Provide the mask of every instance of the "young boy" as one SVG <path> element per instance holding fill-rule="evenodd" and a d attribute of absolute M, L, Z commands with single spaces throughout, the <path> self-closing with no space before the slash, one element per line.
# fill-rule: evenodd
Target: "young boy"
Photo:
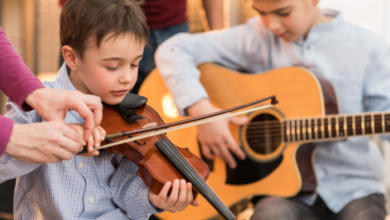
<path fill-rule="evenodd" d="M 159 195 L 152 193 L 146 186 L 141 178 L 136 175 L 137 169 L 136 165 L 120 155 L 103 152 L 99 156 L 89 157 L 74 156 L 71 160 L 60 163 L 40 165 L 36 164 L 26 164 L 5 154 L 0 160 L 0 182 L 13 178 L 19 177 L 16 187 L 14 211 L 15 219 L 148 219 L 152 213 L 158 213 L 164 210 L 175 212 L 180 211 L 190 204 L 198 205 L 198 201 L 193 199 L 191 184 L 181 180 L 176 180 L 172 183 L 167 183 Z M 78 90 L 84 93 L 97 95 L 107 104 L 119 104 L 136 82 L 138 68 L 138 64 L 142 57 L 143 50 L 148 38 L 148 30 L 145 18 L 138 3 L 131 0 L 68 0 L 61 14 L 61 38 L 62 50 L 66 63 L 60 69 L 55 82 L 45 82 L 46 87 L 68 90 Z M 26 113 L 20 110 L 15 103 L 7 102 L 8 111 L 7 116 L 19 123 L 25 123 L 42 122 L 41 117 L 34 111 Z M 68 124 L 80 124 L 72 126 L 79 130 L 84 121 L 76 112 L 69 112 L 65 119 Z M 106 132 L 99 128 L 94 131 L 94 140 L 90 139 L 89 144 L 94 142 L 97 147 Z M 167 196 L 169 189 L 171 193 Z"/>
<path fill-rule="evenodd" d="M 345 22 L 340 13 L 333 11 L 320 11 L 317 7 L 319 0 L 253 0 L 253 7 L 261 15 L 251 19 L 245 24 L 221 31 L 203 34 L 179 34 L 165 42 L 158 50 L 156 56 L 156 63 L 165 81 L 176 100 L 177 107 L 181 113 L 196 116 L 205 114 L 218 110 L 208 101 L 208 96 L 199 80 L 200 73 L 196 67 L 201 63 L 214 62 L 232 69 L 253 73 L 262 72 L 277 68 L 295 65 L 306 67 L 318 76 L 324 77 L 332 83 L 338 95 L 341 114 L 354 113 L 366 111 L 390 111 L 390 53 L 386 44 L 374 34 Z M 319 185 L 314 195 L 289 199 L 270 197 L 261 200 L 256 204 L 253 219 L 385 219 L 383 162 L 378 148 L 365 137 L 359 137 L 341 141 L 319 143 L 315 156 L 315 169 Z M 243 124 L 246 118 L 233 118 L 229 120 L 222 120 L 198 126 L 198 131 L 204 155 L 212 160 L 214 154 L 225 160 L 232 169 L 236 164 L 228 148 L 241 159 L 245 158 L 243 151 L 237 146 L 228 129 L 228 123 Z"/>

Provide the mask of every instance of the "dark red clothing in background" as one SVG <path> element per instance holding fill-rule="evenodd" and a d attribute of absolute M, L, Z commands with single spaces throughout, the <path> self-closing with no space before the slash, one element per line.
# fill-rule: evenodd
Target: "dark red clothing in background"
<path fill-rule="evenodd" d="M 65 4 L 66 0 L 59 0 L 59 4 L 62 8 L 64 4 Z"/>
<path fill-rule="evenodd" d="M 159 29 L 169 27 L 186 22 L 187 21 L 186 12 L 187 0 L 146 0 L 142 7 L 143 10 L 146 16 L 148 25 L 150 29 Z"/>
<path fill-rule="evenodd" d="M 186 22 L 187 21 L 186 12 L 187 0 L 146 0 L 142 7 L 147 19 L 147 23 L 150 29 L 159 29 L 169 27 Z M 59 0 L 59 4 L 62 8 L 66 1 L 66 0 Z"/>

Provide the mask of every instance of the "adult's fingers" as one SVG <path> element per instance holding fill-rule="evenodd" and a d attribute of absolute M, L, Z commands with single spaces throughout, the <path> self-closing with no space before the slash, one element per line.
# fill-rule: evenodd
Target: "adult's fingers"
<path fill-rule="evenodd" d="M 72 99 L 72 104 L 70 110 L 73 110 L 77 112 L 83 119 L 84 117 L 84 125 L 85 129 L 84 134 L 84 140 L 88 140 L 89 136 L 92 134 L 95 127 L 95 124 L 93 112 L 90 109 L 82 100 L 78 99 Z"/>

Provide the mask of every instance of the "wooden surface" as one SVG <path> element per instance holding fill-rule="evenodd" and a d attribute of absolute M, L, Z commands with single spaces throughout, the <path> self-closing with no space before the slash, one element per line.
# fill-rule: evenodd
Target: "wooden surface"
<path fill-rule="evenodd" d="M 324 110 L 322 93 L 317 80 L 313 75 L 300 68 L 292 67 L 274 70 L 263 74 L 245 75 L 211 64 L 204 64 L 199 67 L 201 73 L 201 81 L 210 97 L 213 104 L 220 108 L 225 109 L 275 94 L 280 103 L 275 108 L 275 112 L 281 112 L 278 117 L 285 118 L 323 115 Z M 295 196 L 301 189 L 301 177 L 295 161 L 295 153 L 300 145 L 294 144 L 285 146 L 283 153 L 284 159 L 278 168 L 264 179 L 254 183 L 238 186 L 225 184 L 226 176 L 226 167 L 224 162 L 219 159 L 214 160 L 214 168 L 207 182 L 227 206 L 232 206 L 239 201 L 254 195 L 273 195 L 286 197 Z M 161 116 L 166 123 L 184 119 L 173 114 L 166 114 L 162 104 L 163 98 L 170 95 L 157 69 L 148 76 L 141 89 L 139 94 L 148 98 L 148 105 L 152 106 Z M 216 216 L 216 212 L 204 198 L 199 197 L 201 204 L 199 208 L 189 207 L 185 211 L 173 214 L 168 212 L 157 215 L 160 219 L 205 219 Z M 173 143 L 181 147 L 188 147 L 195 155 L 200 155 L 197 139 L 196 126 L 169 133 L 168 136 Z M 232 127 L 233 136 L 238 140 L 238 128 Z"/>

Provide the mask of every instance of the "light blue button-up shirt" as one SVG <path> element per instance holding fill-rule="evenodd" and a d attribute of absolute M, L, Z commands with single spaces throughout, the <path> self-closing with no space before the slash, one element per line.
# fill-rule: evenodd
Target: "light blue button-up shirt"
<path fill-rule="evenodd" d="M 139 168 L 129 160 L 118 154 L 110 154 L 102 151 L 99 156 L 89 157 L 75 156 L 69 161 L 51 164 L 26 164 L 6 154 L 0 158 L 0 183 L 18 177 L 15 191 L 14 208 L 14 219 L 67 219 L 71 220 L 78 219 L 148 219 L 151 214 L 158 212 L 149 201 L 148 194 L 149 190 L 141 178 L 135 174 Z M 43 121 L 36 111 L 24 112 L 14 103 L 7 101 L 6 105 L 8 110 L 6 117 L 13 119 L 17 124 L 23 124 Z M 55 81 L 51 82 L 44 82 L 46 87 L 67 90 L 76 90 L 70 81 L 64 64 L 60 70 Z M 65 122 L 69 124 L 84 124 L 83 119 L 73 110 L 66 115 Z"/>
<path fill-rule="evenodd" d="M 301 39 L 291 43 L 284 41 L 270 32 L 262 22 L 260 17 L 254 17 L 245 24 L 220 31 L 216 31 L 204 34 L 178 34 L 164 43 L 159 48 L 155 57 L 157 65 L 167 85 L 174 96 L 177 107 L 181 114 L 185 114 L 185 109 L 208 96 L 199 80 L 200 74 L 196 67 L 201 63 L 214 62 L 235 70 L 250 73 L 264 72 L 272 69 L 297 65 L 308 68 L 316 75 L 327 79 L 333 84 L 338 95 L 340 110 L 342 114 L 370 111 L 390 111 L 390 52 L 386 44 L 378 37 L 368 31 L 348 23 L 344 21 L 340 13 L 328 10 L 323 12 L 328 16 L 334 17 L 330 22 L 317 24 L 311 28 L 306 40 Z M 317 192 L 324 200 L 330 209 L 337 213 L 348 203 L 355 199 L 361 198 L 373 193 L 385 193 L 383 162 L 379 149 L 374 143 L 367 138 L 350 138 L 346 141 L 320 143 L 315 155 L 315 169 L 319 184 Z M 314 202 L 316 195 L 300 198 L 306 203 L 310 205 Z"/>

